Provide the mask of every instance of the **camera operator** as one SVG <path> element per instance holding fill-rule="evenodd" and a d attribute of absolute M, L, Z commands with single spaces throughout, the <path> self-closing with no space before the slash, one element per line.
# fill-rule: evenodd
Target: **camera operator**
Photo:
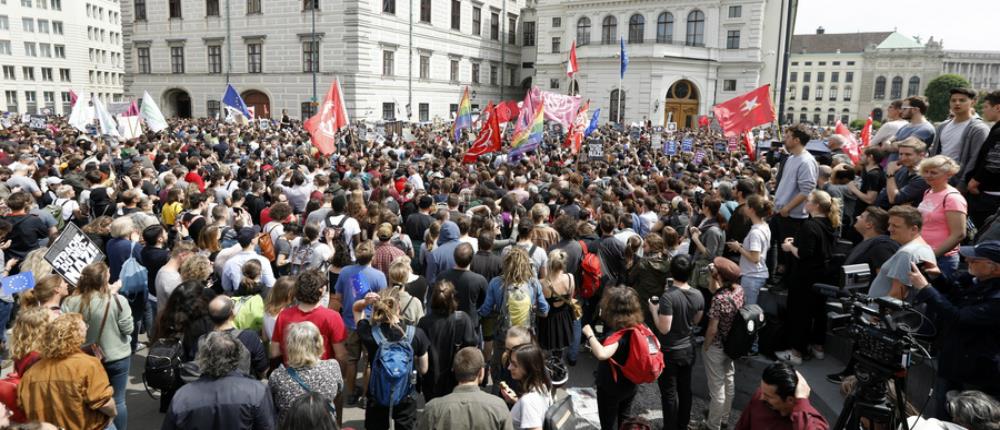
<path fill-rule="evenodd" d="M 761 384 L 742 413 L 734 430 L 824 430 L 829 428 L 828 421 L 809 403 L 810 388 L 804 377 L 789 364 L 782 362 L 778 362 L 769 366 L 763 371 Z"/>
<path fill-rule="evenodd" d="M 938 377 L 934 391 L 937 418 L 948 419 L 945 408 L 946 394 L 949 390 L 977 388 L 995 397 L 1000 395 L 1000 338 L 997 334 L 1000 330 L 1000 241 L 987 241 L 974 246 L 961 246 L 959 253 L 967 259 L 969 276 L 964 276 L 950 282 L 937 271 L 925 270 L 934 280 L 931 286 L 916 264 L 911 263 L 910 282 L 916 291 L 916 301 L 927 303 L 929 309 L 937 314 L 942 341 L 938 366 Z"/>

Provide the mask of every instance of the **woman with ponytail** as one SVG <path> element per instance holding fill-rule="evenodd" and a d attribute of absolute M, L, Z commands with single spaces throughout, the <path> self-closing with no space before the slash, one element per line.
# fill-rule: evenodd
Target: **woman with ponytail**
<path fill-rule="evenodd" d="M 546 275 L 541 281 L 543 295 L 550 308 L 548 315 L 538 317 L 538 336 L 541 347 L 548 351 L 555 357 L 561 358 L 563 350 L 573 342 L 573 322 L 575 318 L 572 299 L 574 296 L 575 282 L 573 274 L 566 273 L 566 267 L 568 256 L 566 252 L 559 249 L 549 252 L 547 266 Z"/>
<path fill-rule="evenodd" d="M 771 231 L 765 219 L 771 215 L 774 209 L 774 204 L 762 196 L 754 194 L 750 196 L 742 207 L 743 214 L 751 221 L 751 227 L 742 243 L 735 241 L 728 242 L 729 249 L 739 253 L 739 264 L 742 275 L 741 282 L 746 304 L 756 304 L 759 292 L 768 279 L 769 274 L 765 259 L 770 247 Z"/>
<path fill-rule="evenodd" d="M 836 231 L 841 225 L 841 217 L 840 200 L 832 198 L 826 191 L 815 190 L 809 196 L 805 206 L 810 216 L 804 223 L 794 238 L 786 238 L 781 246 L 784 251 L 791 253 L 795 260 L 789 275 L 788 310 L 788 320 L 785 326 L 790 328 L 791 349 L 775 354 L 778 358 L 796 365 L 801 364 L 802 357 L 809 353 L 819 360 L 824 358 L 823 346 L 825 342 L 826 324 L 825 299 L 813 289 L 815 283 L 831 283 L 836 280 L 828 274 L 835 273 L 828 268 L 836 239 Z"/>

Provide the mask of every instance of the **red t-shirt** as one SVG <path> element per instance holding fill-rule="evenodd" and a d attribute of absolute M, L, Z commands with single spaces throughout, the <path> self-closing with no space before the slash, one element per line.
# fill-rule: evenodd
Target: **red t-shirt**
<path fill-rule="evenodd" d="M 263 209 L 260 214 L 260 225 L 263 226 L 272 221 L 272 220 L 269 214 L 270 210 L 270 206 L 268 206 Z"/>
<path fill-rule="evenodd" d="M 324 340 L 324 350 L 321 360 L 336 358 L 333 349 L 333 344 L 344 342 L 347 337 L 347 332 L 340 314 L 327 308 L 320 306 L 307 313 L 302 311 L 298 306 L 292 306 L 281 311 L 277 318 L 272 339 L 281 345 L 283 358 L 285 354 L 285 344 L 283 339 L 288 326 L 293 323 L 308 321 L 313 323 L 318 329 Z"/>

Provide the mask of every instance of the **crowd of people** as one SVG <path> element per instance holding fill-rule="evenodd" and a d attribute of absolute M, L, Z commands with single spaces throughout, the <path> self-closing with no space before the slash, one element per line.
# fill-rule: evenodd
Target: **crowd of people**
<path fill-rule="evenodd" d="M 869 297 L 888 296 L 923 307 L 936 328 L 937 379 L 930 416 L 975 430 L 998 429 L 1000 384 L 1000 184 L 1000 91 L 986 95 L 980 112 L 973 111 L 976 93 L 958 87 L 951 92 L 950 119 L 936 126 L 925 119 L 927 100 L 918 96 L 890 103 L 889 117 L 855 161 L 845 151 L 845 137 L 804 123 L 773 130 L 754 153 L 727 150 L 722 132 L 708 128 L 675 132 L 669 139 L 693 138 L 694 151 L 666 154 L 653 127 L 640 124 L 638 136 L 609 124 L 592 135 L 604 145 L 601 157 L 573 153 L 553 134 L 537 150 L 514 162 L 496 154 L 463 164 L 464 145 L 439 138 L 450 131 L 420 125 L 376 141 L 345 132 L 334 156 L 319 155 L 299 122 L 286 117 L 268 129 L 207 119 L 171 119 L 169 131 L 120 142 L 78 132 L 56 117 L 51 128 L 39 131 L 16 121 L 0 132 L 0 218 L 5 276 L 31 271 L 35 287 L 0 299 L 0 337 L 12 367 L 0 389 L 10 428 L 127 429 L 129 376 L 141 373 L 148 390 L 158 392 L 164 429 L 333 429 L 342 426 L 345 408 L 363 408 L 365 429 L 542 429 L 557 392 L 585 353 L 598 360 L 594 379 L 572 383 L 595 387 L 601 429 L 611 430 L 636 420 L 631 411 L 640 383 L 658 383 L 665 429 L 721 429 L 732 420 L 736 365 L 727 341 L 743 309 L 768 297 L 784 297 L 773 319 L 782 332 L 754 342 L 749 353 L 776 357 L 736 424 L 736 429 L 828 429 L 828 419 L 809 404 L 810 385 L 794 367 L 824 358 L 827 339 L 826 299 L 812 285 L 837 282 L 842 265 L 867 264 L 872 274 Z M 66 226 L 75 225 L 107 256 L 85 266 L 75 284 L 68 283 L 44 257 Z M 692 376 L 697 360 L 703 362 L 709 397 L 707 417 L 692 417 Z M 646 332 L 664 367 L 642 380 Z M 853 362 L 830 381 L 849 383 L 856 369 Z M 132 359 L 142 348 L 148 356 L 140 373 Z"/>

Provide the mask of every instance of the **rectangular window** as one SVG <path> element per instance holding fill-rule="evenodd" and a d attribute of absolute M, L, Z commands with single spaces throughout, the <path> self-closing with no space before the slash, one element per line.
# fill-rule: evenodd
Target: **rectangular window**
<path fill-rule="evenodd" d="M 425 55 L 421 55 L 419 62 L 419 79 L 429 79 L 430 61 L 430 57 Z"/>
<path fill-rule="evenodd" d="M 507 31 L 508 39 L 507 43 L 511 45 L 516 45 L 516 37 L 517 17 L 511 15 L 508 19 L 508 26 Z"/>
<path fill-rule="evenodd" d="M 208 65 L 209 73 L 216 74 L 222 74 L 222 49 L 221 45 L 209 45 L 207 48 L 208 61 Z"/>
<path fill-rule="evenodd" d="M 553 17 L 552 20 L 552 27 L 555 28 L 560 28 L 561 26 L 561 17 Z"/>
<path fill-rule="evenodd" d="M 210 118 L 218 118 L 221 112 L 221 101 L 217 100 L 208 100 L 206 105 L 207 109 L 207 116 Z"/>
<path fill-rule="evenodd" d="M 496 86 L 498 83 L 498 68 L 496 65 L 492 64 L 490 66 L 490 85 Z"/>
<path fill-rule="evenodd" d="M 792 82 L 797 82 L 797 72 L 790 72 L 789 81 Z"/>
<path fill-rule="evenodd" d="M 472 29 L 472 34 L 477 36 L 481 36 L 481 29 L 482 25 L 481 18 L 481 7 L 473 7 L 472 24 L 473 28 Z"/>
<path fill-rule="evenodd" d="M 0 15 L 0 30 L 9 30 L 9 20 L 8 16 L 4 15 Z"/>
<path fill-rule="evenodd" d="M 35 31 L 34 20 L 33 18 L 23 18 L 22 21 L 22 27 L 23 31 L 28 32 L 33 32 Z"/>
<path fill-rule="evenodd" d="M 180 46 L 174 46 L 170 47 L 171 61 L 171 72 L 175 74 L 184 74 L 184 47 Z M 148 53 L 148 48 L 145 48 L 147 51 Z"/>
<path fill-rule="evenodd" d="M 18 112 L 17 91 L 7 90 L 9 91 L 5 91 L 5 95 L 7 107 L 6 110 L 9 112 Z"/>
<path fill-rule="evenodd" d="M 11 44 L 9 40 L 0 40 L 0 55 L 12 55 Z"/>
<path fill-rule="evenodd" d="M 832 64 L 834 66 L 838 66 L 842 63 L 839 61 L 833 61 Z"/>
<path fill-rule="evenodd" d="M 805 83 L 811 82 L 811 72 L 804 72 L 803 78 L 803 82 L 807 82 Z"/>
<path fill-rule="evenodd" d="M 31 57 L 37 57 L 37 54 L 36 43 L 32 42 L 24 42 L 24 45 L 25 55 Z"/>
<path fill-rule="evenodd" d="M 817 72 L 817 81 L 815 82 L 824 82 L 825 80 L 825 72 Z"/>
<path fill-rule="evenodd" d="M 430 23 L 432 14 L 432 0 L 421 0 L 420 7 L 421 5 L 420 14 L 420 21 L 426 23 Z"/>
<path fill-rule="evenodd" d="M 70 113 L 72 106 L 72 97 L 70 92 L 62 92 L 61 95 L 62 109 L 64 114 Z"/>
<path fill-rule="evenodd" d="M 43 94 L 43 98 L 44 106 L 54 112 L 55 106 L 55 91 L 44 91 Z"/>
<path fill-rule="evenodd" d="M 388 14 L 395 14 L 396 12 L 396 7 L 395 0 L 383 0 L 383 3 L 382 12 Z"/>
<path fill-rule="evenodd" d="M 386 102 L 382 104 L 382 116 L 383 120 L 395 120 L 395 103 L 390 102 Z"/>
<path fill-rule="evenodd" d="M 42 68 L 41 69 L 41 79 L 44 81 L 54 81 L 53 68 L 44 67 Z"/>
<path fill-rule="evenodd" d="M 35 91 L 25 91 L 26 108 L 26 112 L 31 113 L 37 113 L 37 95 Z"/>
<path fill-rule="evenodd" d="M 206 16 L 219 16 L 219 0 L 206 0 Z"/>
<path fill-rule="evenodd" d="M 52 52 L 51 45 L 47 43 L 43 43 L 39 44 L 39 49 L 40 55 L 41 57 L 50 58 L 52 57 Z"/>
<path fill-rule="evenodd" d="M 4 78 L 6 80 L 14 80 L 16 79 L 15 72 L 15 67 L 10 65 L 5 65 L 3 66 L 2 66 Z"/>
<path fill-rule="evenodd" d="M 451 29 L 456 30 L 460 30 L 461 26 L 461 2 L 458 0 L 451 0 Z"/>
<path fill-rule="evenodd" d="M 553 37 L 551 43 L 552 51 L 550 52 L 554 53 L 558 53 L 560 52 L 561 44 L 561 38 L 559 37 Z"/>
<path fill-rule="evenodd" d="M 301 105 L 301 119 L 307 119 L 315 115 L 316 111 L 316 106 L 311 102 L 302 102 Z"/>
<path fill-rule="evenodd" d="M 797 62 L 791 62 L 791 66 L 797 66 L 800 64 Z"/>
<path fill-rule="evenodd" d="M 52 24 L 52 32 L 53 34 L 62 35 L 64 34 L 64 30 L 63 23 L 62 21 L 53 21 Z"/>
<path fill-rule="evenodd" d="M 23 66 L 22 69 L 22 75 L 24 80 L 34 81 L 35 79 L 34 68 L 29 66 Z"/>
<path fill-rule="evenodd" d="M 495 12 L 491 12 L 490 31 L 490 36 L 491 40 L 499 40 L 500 35 L 499 32 L 499 14 Z"/>
<path fill-rule="evenodd" d="M 727 33 L 727 49 L 740 49 L 740 30 L 729 30 Z"/>
<path fill-rule="evenodd" d="M 383 51 L 383 63 L 382 76 L 394 76 L 394 52 L 386 50 L 387 51 Z"/>
<path fill-rule="evenodd" d="M 550 89 L 558 89 L 560 84 L 560 80 L 557 78 L 551 78 L 550 81 Z"/>
<path fill-rule="evenodd" d="M 182 18 L 182 12 L 181 8 L 182 0 L 169 0 L 169 18 Z"/>
<path fill-rule="evenodd" d="M 531 46 L 535 46 L 535 22 L 524 22 L 522 25 L 523 36 L 522 37 L 522 45 L 526 47 Z"/>
<path fill-rule="evenodd" d="M 261 14 L 262 12 L 261 0 L 247 0 L 247 15 L 254 14 Z M 308 8 L 310 1 L 306 1 L 305 9 L 309 9 Z"/>
<path fill-rule="evenodd" d="M 303 72 L 319 72 L 320 60 L 320 56 L 319 41 L 315 40 L 311 41 L 307 41 L 303 42 Z"/>
<path fill-rule="evenodd" d="M 255 43 L 247 43 L 248 73 L 262 73 L 262 43 L 257 42 Z"/>
<path fill-rule="evenodd" d="M 71 70 L 66 68 L 63 68 L 59 70 L 60 77 L 60 81 L 63 82 L 71 82 Z"/>
<path fill-rule="evenodd" d="M 818 66 L 826 66 L 826 62 L 824 61 L 820 61 L 819 63 L 818 61 Z"/>
<path fill-rule="evenodd" d="M 742 13 L 742 7 L 738 5 L 736 6 L 730 6 L 729 9 L 728 17 L 731 18 L 740 18 Z"/>
<path fill-rule="evenodd" d="M 54 10 L 61 10 L 61 0 L 50 0 L 51 4 L 51 9 Z"/>
<path fill-rule="evenodd" d="M 839 80 L 839 72 L 831 72 L 831 82 L 838 82 Z"/>
<path fill-rule="evenodd" d="M 507 68 L 509 78 L 509 82 L 508 85 L 510 86 L 514 86 L 517 81 L 516 68 L 516 66 L 512 65 L 508 65 Z"/>
<path fill-rule="evenodd" d="M 56 58 L 66 58 L 65 50 L 65 46 L 63 45 L 54 45 L 54 53 Z"/>
<path fill-rule="evenodd" d="M 735 91 L 736 89 L 736 80 L 732 80 L 726 79 L 728 80 L 724 80 L 724 86 L 723 91 Z"/>
<path fill-rule="evenodd" d="M 50 21 L 46 20 L 39 19 L 37 23 L 38 32 L 41 33 L 49 33 L 49 22 Z"/>
<path fill-rule="evenodd" d="M 32 0 L 21 0 L 21 3 L 22 7 L 31 8 L 33 3 Z"/>
<path fill-rule="evenodd" d="M 146 21 L 146 0 L 134 0 L 134 7 L 135 19 L 138 21 Z"/>
<path fill-rule="evenodd" d="M 851 83 L 852 81 L 853 83 L 853 76 L 854 72 L 845 72 L 845 82 Z"/>
<path fill-rule="evenodd" d="M 478 63 L 472 63 L 472 81 L 475 85 L 480 83 L 480 64 Z"/>
<path fill-rule="evenodd" d="M 449 111 L 450 117 L 454 117 L 458 110 L 458 104 L 450 104 L 449 107 Z"/>
<path fill-rule="evenodd" d="M 455 82 L 459 81 L 459 60 L 454 59 L 450 61 L 450 81 Z"/>
<path fill-rule="evenodd" d="M 429 121 L 429 103 L 418 103 L 418 121 L 425 122 Z"/>

